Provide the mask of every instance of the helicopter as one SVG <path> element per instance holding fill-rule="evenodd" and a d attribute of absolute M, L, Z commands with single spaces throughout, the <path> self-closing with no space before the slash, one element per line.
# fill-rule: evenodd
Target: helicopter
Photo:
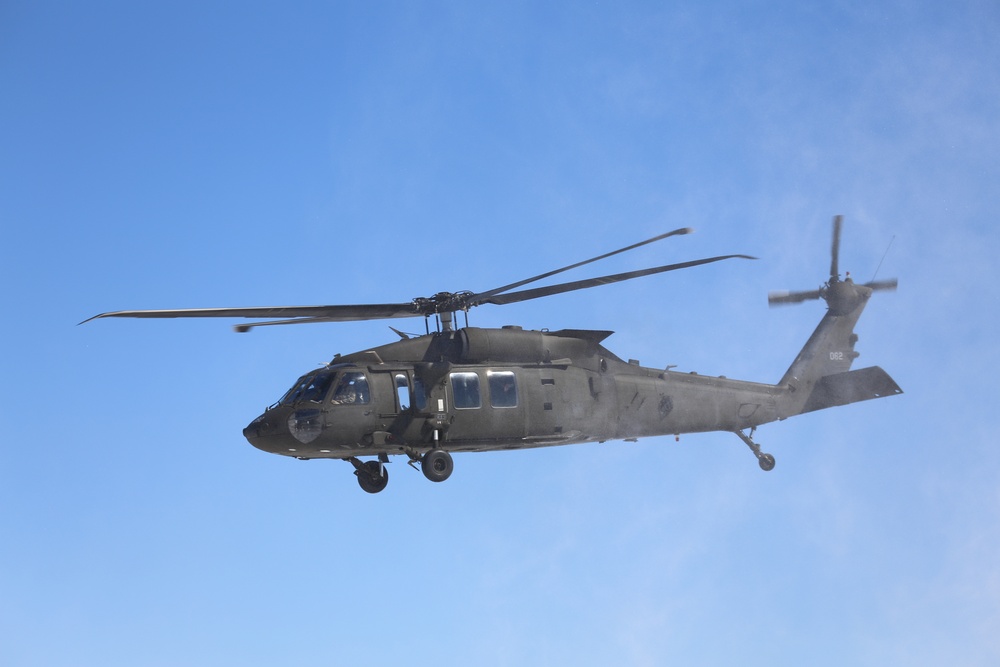
<path fill-rule="evenodd" d="M 389 456 L 402 455 L 431 482 L 445 482 L 454 471 L 453 453 L 520 449 L 718 431 L 733 432 L 751 450 L 763 471 L 773 470 L 776 460 L 752 438 L 758 426 L 809 412 L 903 393 L 894 380 L 878 366 L 849 370 L 857 357 L 854 327 L 874 291 L 896 290 L 897 279 L 856 284 L 848 274 L 842 280 L 838 269 L 842 216 L 834 217 L 829 279 L 816 290 L 769 293 L 770 306 L 822 299 L 828 308 L 812 335 L 776 385 L 648 367 L 619 357 L 602 345 L 612 331 L 571 329 L 530 331 L 520 327 L 482 328 L 469 326 L 469 309 L 484 304 L 504 305 L 732 259 L 757 259 L 743 254 L 724 255 L 542 287 L 519 289 L 526 285 L 661 240 L 690 233 L 690 228 L 678 229 L 590 259 L 483 292 L 443 292 L 401 303 L 317 306 L 118 311 L 99 314 L 81 323 L 108 317 L 158 318 L 217 317 L 256 320 L 233 327 L 238 332 L 274 325 L 424 317 L 425 335 L 410 335 L 390 326 L 400 340 L 331 359 L 324 367 L 303 374 L 284 395 L 242 430 L 249 443 L 262 451 L 302 459 L 341 459 L 352 465 L 360 487 L 367 493 L 379 493 L 387 487 Z M 458 314 L 464 314 L 465 326 L 457 326 Z"/>

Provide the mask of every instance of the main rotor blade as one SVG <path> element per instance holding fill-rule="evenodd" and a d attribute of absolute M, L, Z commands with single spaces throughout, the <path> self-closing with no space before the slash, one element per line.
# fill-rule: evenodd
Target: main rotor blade
<path fill-rule="evenodd" d="M 693 228 L 680 228 L 605 254 L 523 280 L 484 292 L 473 295 L 469 298 L 470 304 L 485 303 L 491 303 L 490 298 L 499 294 L 551 276 L 631 250 L 672 236 L 689 234 L 693 232 Z"/>
<path fill-rule="evenodd" d="M 732 258 L 758 259 L 747 255 L 734 254 L 703 259 L 674 264 L 571 282 L 505 294 L 498 294 L 482 300 L 476 300 L 474 305 L 485 303 L 501 305 L 529 300 L 547 296 L 609 284 L 670 271 L 702 265 Z"/>
<path fill-rule="evenodd" d="M 831 263 L 830 276 L 831 280 L 836 281 L 839 277 L 839 252 L 841 232 L 842 222 L 842 215 L 836 215 L 833 221 L 833 235 L 831 253 Z"/>
<path fill-rule="evenodd" d="M 337 321 L 333 319 L 325 317 L 301 317 L 297 318 L 292 318 L 258 322 L 258 321 L 245 324 L 234 325 L 233 330 L 238 333 L 245 333 L 257 327 L 296 324 L 302 324 L 319 323 Z"/>
<path fill-rule="evenodd" d="M 291 322 L 298 318 L 306 318 L 329 321 L 350 321 L 413 317 L 424 315 L 411 302 L 400 304 L 385 304 L 273 307 L 185 309 L 169 310 L 132 310 L 103 313 L 85 320 L 81 324 L 97 319 L 112 317 L 147 318 L 196 318 L 200 317 L 219 318 L 286 318 Z"/>

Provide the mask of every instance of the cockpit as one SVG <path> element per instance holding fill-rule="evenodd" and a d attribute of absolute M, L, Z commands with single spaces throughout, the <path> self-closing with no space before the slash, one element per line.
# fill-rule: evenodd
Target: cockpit
<path fill-rule="evenodd" d="M 331 405 L 369 404 L 371 396 L 368 380 L 364 373 L 356 370 L 340 369 L 324 369 L 306 375 L 299 379 L 287 393 L 279 400 L 278 405 L 291 405 L 305 402 L 322 403 L 329 397 Z"/>

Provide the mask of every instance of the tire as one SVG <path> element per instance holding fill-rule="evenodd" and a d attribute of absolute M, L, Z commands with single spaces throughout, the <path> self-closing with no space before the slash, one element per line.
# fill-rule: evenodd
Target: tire
<path fill-rule="evenodd" d="M 453 470 L 454 464 L 451 456 L 448 452 L 441 450 L 432 450 L 425 455 L 421 460 L 421 468 L 423 473 L 427 479 L 433 482 L 442 482 L 449 478 Z"/>
<path fill-rule="evenodd" d="M 355 471 L 361 488 L 368 493 L 374 494 L 380 492 L 386 488 L 388 481 L 388 470 L 377 461 L 368 461 L 364 463 L 364 469 Z"/>

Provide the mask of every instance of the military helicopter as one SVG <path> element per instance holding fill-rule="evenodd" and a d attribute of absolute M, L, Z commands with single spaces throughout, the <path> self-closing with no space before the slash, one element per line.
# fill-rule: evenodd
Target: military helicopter
<path fill-rule="evenodd" d="M 392 328 L 401 340 L 346 355 L 336 355 L 326 366 L 302 375 L 289 390 L 242 431 L 250 444 L 264 451 L 300 459 L 340 459 L 351 463 L 361 489 L 376 494 L 387 487 L 389 456 L 402 454 L 432 482 L 443 482 L 453 473 L 453 453 L 519 449 L 711 431 L 732 431 L 751 449 L 763 471 L 772 471 L 776 460 L 752 439 L 757 426 L 808 412 L 903 393 L 889 375 L 877 366 L 851 371 L 858 336 L 852 331 L 873 291 L 896 289 L 896 279 L 858 284 L 839 274 L 838 262 L 842 217 L 834 218 L 830 277 L 818 290 L 770 293 L 771 306 L 823 298 L 828 311 L 777 385 L 640 366 L 635 360 L 623 360 L 601 345 L 613 332 L 575 329 L 528 331 L 516 326 L 479 328 L 468 326 L 468 310 L 483 304 L 509 304 L 731 259 L 756 259 L 746 255 L 725 255 L 518 291 L 525 285 L 667 238 L 690 233 L 690 228 L 678 229 L 609 253 L 484 292 L 445 292 L 403 303 L 285 307 L 118 311 L 100 314 L 85 321 L 109 317 L 167 318 L 184 317 L 273 318 L 234 326 L 238 332 L 271 325 L 424 317 L 426 334 L 413 336 Z M 465 315 L 465 327 L 456 327 L 456 316 Z M 437 325 L 432 333 L 429 322 L 432 315 Z"/>

